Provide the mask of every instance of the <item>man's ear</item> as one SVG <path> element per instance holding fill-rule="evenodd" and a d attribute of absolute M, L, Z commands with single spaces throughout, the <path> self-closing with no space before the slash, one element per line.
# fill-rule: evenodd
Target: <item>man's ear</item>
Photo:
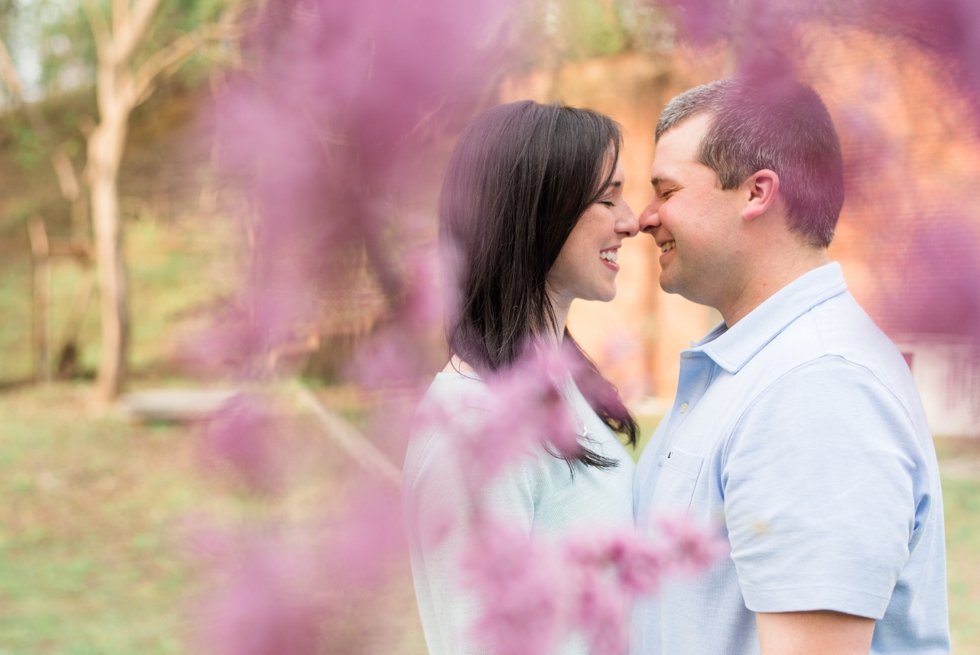
<path fill-rule="evenodd" d="M 743 219 L 751 220 L 768 211 L 773 205 L 779 189 L 780 179 L 774 171 L 767 169 L 762 169 L 753 174 L 743 182 L 743 190 L 747 196 L 747 202 L 742 212 Z"/>

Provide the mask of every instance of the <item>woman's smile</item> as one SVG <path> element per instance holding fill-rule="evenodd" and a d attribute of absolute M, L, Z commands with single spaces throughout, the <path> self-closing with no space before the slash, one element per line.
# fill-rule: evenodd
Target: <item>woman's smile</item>
<path fill-rule="evenodd" d="M 548 285 L 557 302 L 566 307 L 575 299 L 609 302 L 616 295 L 615 276 L 620 269 L 618 254 L 624 238 L 636 236 L 638 228 L 637 219 L 623 197 L 625 174 L 621 163 L 617 161 L 613 169 L 612 162 L 607 163 L 606 176 L 612 171 L 609 183 L 598 200 L 589 207 L 579 219 L 565 243 L 547 278 Z M 600 266 L 596 267 L 594 258 L 597 252 Z"/>
<path fill-rule="evenodd" d="M 619 271 L 618 260 L 618 251 L 620 246 L 615 246 L 617 247 L 610 248 L 600 251 L 599 256 L 603 263 L 613 271 Z"/>

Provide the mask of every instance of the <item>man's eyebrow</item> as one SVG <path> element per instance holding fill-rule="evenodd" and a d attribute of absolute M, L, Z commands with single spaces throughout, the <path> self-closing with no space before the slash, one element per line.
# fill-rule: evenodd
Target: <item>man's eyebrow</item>
<path fill-rule="evenodd" d="M 668 185 L 676 185 L 676 181 L 668 177 L 663 176 L 659 176 L 651 179 L 651 183 L 653 187 Z"/>

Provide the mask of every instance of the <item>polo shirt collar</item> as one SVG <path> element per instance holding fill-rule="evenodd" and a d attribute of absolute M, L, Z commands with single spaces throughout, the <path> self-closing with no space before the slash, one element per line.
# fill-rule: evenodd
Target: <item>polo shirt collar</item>
<path fill-rule="evenodd" d="M 831 262 L 804 274 L 778 291 L 733 326 L 727 330 L 723 321 L 687 352 L 702 352 L 712 359 L 718 366 L 733 374 L 737 372 L 772 340 L 799 317 L 814 307 L 833 297 L 845 292 L 847 288 L 839 263 Z"/>

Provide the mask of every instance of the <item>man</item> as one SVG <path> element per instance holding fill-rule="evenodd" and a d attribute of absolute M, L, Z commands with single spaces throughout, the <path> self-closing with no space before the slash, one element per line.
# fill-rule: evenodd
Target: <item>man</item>
<path fill-rule="evenodd" d="M 724 524 L 732 554 L 703 577 L 668 584 L 658 599 L 637 604 L 633 624 L 633 653 L 675 655 L 931 653 L 949 653 L 942 499 L 935 453 L 917 391 L 902 356 L 849 294 L 838 263 L 829 263 L 827 251 L 844 198 L 840 141 L 826 108 L 813 90 L 796 82 L 730 79 L 694 88 L 671 101 L 658 122 L 652 178 L 654 197 L 639 218 L 640 229 L 654 237 L 661 250 L 661 288 L 718 309 L 725 321 L 682 354 L 677 398 L 640 459 L 634 486 L 635 517 L 640 531 L 654 530 L 657 515 L 683 513 Z"/>

